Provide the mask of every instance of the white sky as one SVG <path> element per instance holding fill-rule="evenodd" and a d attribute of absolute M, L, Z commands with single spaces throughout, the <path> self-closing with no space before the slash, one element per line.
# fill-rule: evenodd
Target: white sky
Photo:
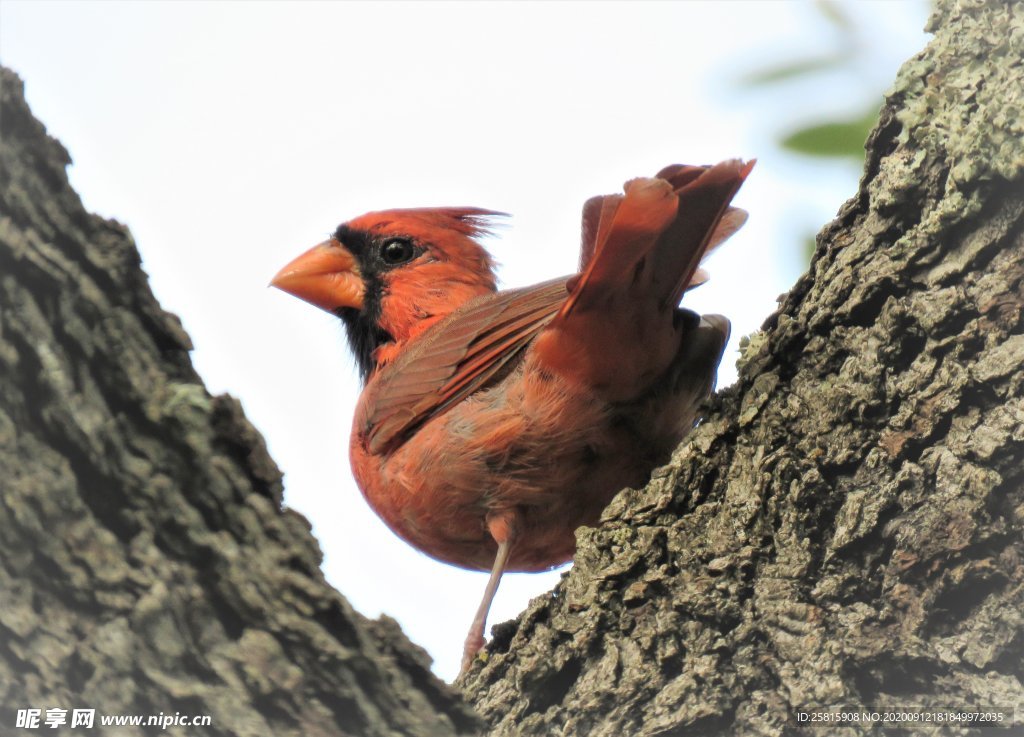
<path fill-rule="evenodd" d="M 55 2 L 4 0 L 0 6 L 0 61 L 22 75 L 33 111 L 72 154 L 71 180 L 89 209 L 130 226 L 159 300 L 182 319 L 196 346 L 192 359 L 211 392 L 237 395 L 285 474 L 286 502 L 309 517 L 325 554 L 324 569 L 330 581 L 368 617 L 385 611 L 434 656 L 437 674 L 451 680 L 486 577 L 434 562 L 400 542 L 368 509 L 352 481 L 347 458 L 348 431 L 359 384 L 338 323 L 331 317 L 265 285 L 278 268 L 351 217 L 376 208 L 472 204 L 515 214 L 499 239 L 489 243 L 506 286 L 525 285 L 571 271 L 576 264 L 580 205 L 590 195 L 617 191 L 626 178 L 652 174 L 668 163 L 708 163 L 736 156 L 760 160 L 736 201 L 751 212 L 750 223 L 710 262 L 712 280 L 684 304 L 733 319 L 733 341 L 757 328 L 799 273 L 801 238 L 827 221 L 856 188 L 859 166 L 799 159 L 780 153 L 773 142 L 780 130 L 840 113 L 855 113 L 888 86 L 901 62 L 925 45 L 923 1 L 843 3 L 861 30 L 862 60 L 850 69 L 773 89 L 740 90 L 734 80 L 754 70 L 836 49 L 837 34 L 810 2 L 327 3 L 217 2 Z M 489 622 L 511 619 L 558 580 L 557 573 L 506 575 Z M 719 384 L 733 381 L 736 352 L 729 350 Z"/>

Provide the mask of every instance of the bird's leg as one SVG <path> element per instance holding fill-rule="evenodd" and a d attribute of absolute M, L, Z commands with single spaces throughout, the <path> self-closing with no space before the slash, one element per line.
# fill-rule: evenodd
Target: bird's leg
<path fill-rule="evenodd" d="M 477 654 L 485 646 L 484 633 L 488 613 L 497 590 L 514 542 L 520 515 L 515 509 L 488 514 L 487 519 L 488 530 L 498 546 L 495 558 L 482 600 L 474 618 L 465 642 L 463 657 L 460 670 L 460 676 L 466 673 Z"/>
<path fill-rule="evenodd" d="M 480 605 L 477 611 L 466 639 L 460 671 L 460 675 L 467 672 L 475 657 L 485 644 L 484 634 L 487 615 L 492 602 L 498 588 L 511 546 L 507 539 L 499 544 L 493 567 Z"/>

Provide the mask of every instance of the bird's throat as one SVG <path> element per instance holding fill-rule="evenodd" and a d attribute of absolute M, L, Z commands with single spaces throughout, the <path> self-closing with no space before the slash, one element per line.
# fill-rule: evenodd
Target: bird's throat
<path fill-rule="evenodd" d="M 376 320 L 372 319 L 365 311 L 349 308 L 341 308 L 335 312 L 345 325 L 347 338 L 358 368 L 361 380 L 365 383 L 377 365 L 377 355 L 383 347 L 394 344 L 394 339 L 389 333 L 381 328 Z"/>

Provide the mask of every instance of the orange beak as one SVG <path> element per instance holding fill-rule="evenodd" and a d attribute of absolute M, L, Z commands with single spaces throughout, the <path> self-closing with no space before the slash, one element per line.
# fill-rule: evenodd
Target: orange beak
<path fill-rule="evenodd" d="M 336 239 L 332 238 L 319 244 L 290 262 L 275 275 L 269 284 L 331 313 L 343 307 L 361 309 L 364 301 L 364 285 L 355 257 Z"/>

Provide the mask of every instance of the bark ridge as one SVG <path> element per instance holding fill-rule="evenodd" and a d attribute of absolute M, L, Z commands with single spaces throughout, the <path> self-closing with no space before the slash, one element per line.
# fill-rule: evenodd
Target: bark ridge
<path fill-rule="evenodd" d="M 579 530 L 576 564 L 550 596 L 535 600 L 519 619 L 500 628 L 488 659 L 461 684 L 490 724 L 493 737 L 567 735 L 789 734 L 801 731 L 797 711 L 836 706 L 1024 707 L 1024 286 L 1024 79 L 1024 4 L 944 1 L 929 23 L 935 37 L 924 52 L 904 64 L 868 143 L 868 159 L 859 192 L 821 233 L 811 268 L 744 350 L 739 384 L 720 394 L 703 423 L 645 489 L 622 492 L 607 510 L 599 528 Z M 962 724 L 916 726 L 914 734 L 957 734 Z M 828 728 L 830 734 L 863 733 L 864 725 Z"/>
<path fill-rule="evenodd" d="M 0 600 L 0 731 L 14 729 L 17 708 L 96 708 L 98 713 L 210 715 L 213 726 L 165 733 L 266 737 L 270 735 L 444 735 L 477 733 L 478 721 L 459 696 L 431 674 L 427 654 L 407 640 L 392 620 L 367 621 L 326 583 L 320 571 L 321 553 L 303 516 L 282 507 L 281 475 L 235 398 L 209 395 L 189 362 L 190 341 L 175 316 L 163 311 L 153 297 L 131 236 L 123 226 L 87 213 L 65 177 L 69 155 L 30 114 L 17 75 L 0 67 Z M 96 734 L 153 734 L 152 729 L 98 728 Z"/>

